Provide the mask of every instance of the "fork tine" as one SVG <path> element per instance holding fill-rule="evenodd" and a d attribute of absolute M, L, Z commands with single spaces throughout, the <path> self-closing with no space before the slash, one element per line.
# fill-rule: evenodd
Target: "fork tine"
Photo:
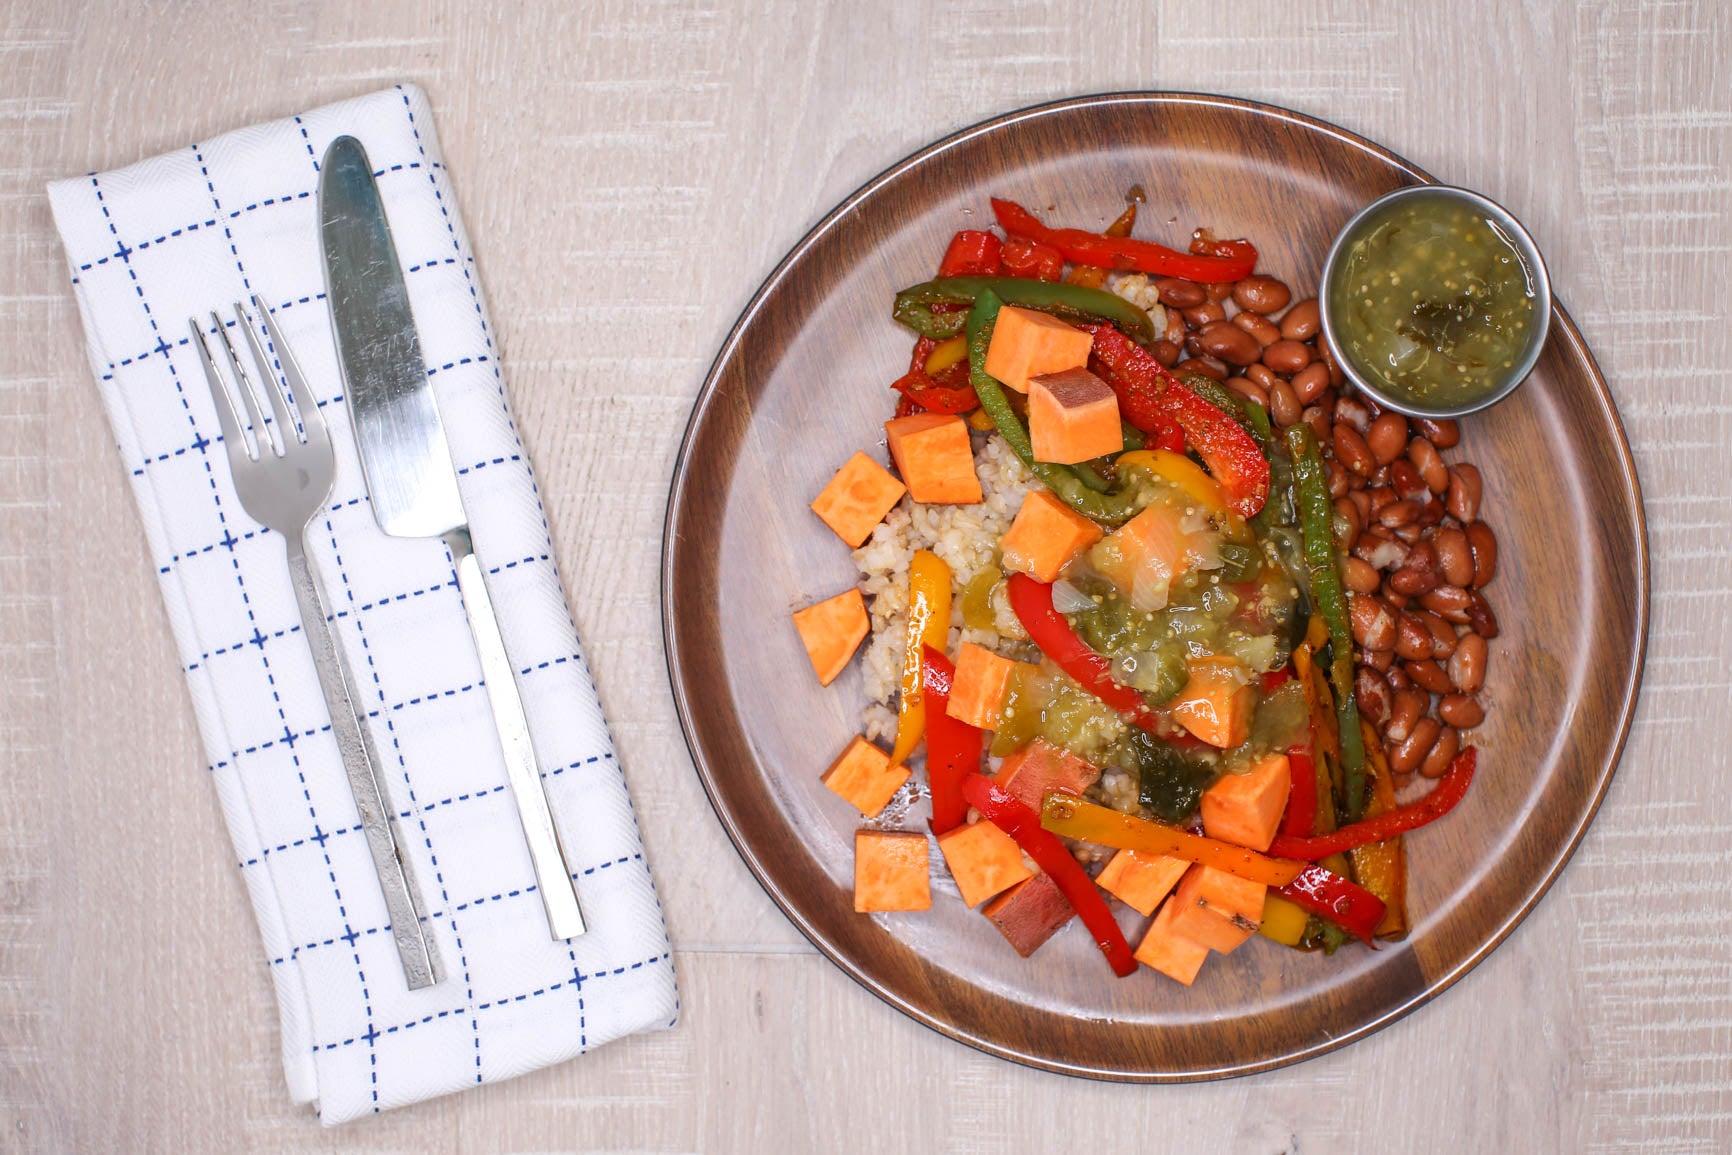
<path fill-rule="evenodd" d="M 231 339 L 220 317 L 213 309 L 211 315 L 224 355 L 249 418 L 258 447 L 258 453 L 262 457 L 268 444 L 273 455 L 281 456 L 284 450 L 269 431 L 265 421 L 256 389 L 249 375 L 239 362 Z M 246 323 L 244 317 L 236 322 L 244 327 Z"/>
<path fill-rule="evenodd" d="M 308 387 L 290 347 L 275 324 L 274 317 L 259 295 L 254 293 L 251 300 L 263 322 L 270 343 L 281 369 L 282 377 L 287 386 L 287 397 L 299 412 L 304 440 L 310 444 L 328 444 L 328 432 L 316 398 Z"/>
<path fill-rule="evenodd" d="M 220 431 L 232 461 L 237 453 L 250 459 L 256 456 L 256 452 L 242 431 L 240 419 L 232 393 L 223 380 L 212 358 L 202 330 L 195 319 L 189 317 L 188 322 L 193 344 L 199 355 L 218 417 Z"/>
<path fill-rule="evenodd" d="M 292 444 L 302 441 L 278 375 L 258 336 L 257 326 L 239 301 L 233 304 L 240 328 L 244 330 L 248 346 L 260 380 L 265 383 L 263 390 L 268 400 L 279 434 L 279 439 L 285 450 Z"/>

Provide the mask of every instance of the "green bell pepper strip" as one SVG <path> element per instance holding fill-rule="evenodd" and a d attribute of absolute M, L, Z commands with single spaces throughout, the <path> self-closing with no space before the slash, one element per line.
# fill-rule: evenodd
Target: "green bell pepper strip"
<path fill-rule="evenodd" d="M 968 315 L 962 310 L 934 312 L 934 304 L 964 305 L 977 303 L 982 293 L 993 292 L 1001 303 L 1030 308 L 1071 320 L 1098 319 L 1112 323 L 1143 346 L 1151 345 L 1157 337 L 1147 311 L 1110 292 L 1079 285 L 1011 277 L 963 276 L 937 279 L 907 288 L 896 294 L 893 318 L 921 335 L 939 340 L 963 333 Z"/>
<path fill-rule="evenodd" d="M 984 288 L 966 318 L 971 381 L 982 406 L 1012 450 L 1055 495 L 1079 513 L 1103 524 L 1117 526 L 1138 513 L 1140 508 L 1135 489 L 1115 494 L 1096 492 L 1069 466 L 1035 461 L 1027 431 L 1008 402 L 998 381 L 985 372 L 984 364 L 996 317 L 1003 303 L 992 288 Z"/>
<path fill-rule="evenodd" d="M 1329 672 L 1336 703 L 1343 773 L 1343 806 L 1347 822 L 1356 822 L 1362 817 L 1365 803 L 1365 754 L 1354 692 L 1353 643 L 1347 605 L 1333 539 L 1334 508 L 1328 492 L 1326 475 L 1314 432 L 1308 424 L 1301 422 L 1287 430 L 1286 443 L 1292 460 L 1295 491 L 1312 600 L 1329 630 L 1333 658 Z"/>

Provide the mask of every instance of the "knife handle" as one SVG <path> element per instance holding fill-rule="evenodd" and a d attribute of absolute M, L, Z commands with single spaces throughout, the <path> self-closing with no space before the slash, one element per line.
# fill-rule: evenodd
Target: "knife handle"
<path fill-rule="evenodd" d="M 487 693 L 504 754 L 507 772 L 553 939 L 564 940 L 582 935 L 586 930 L 573 880 L 562 850 L 531 741 L 524 708 L 479 561 L 474 554 L 470 534 L 465 526 L 444 535 L 447 546 L 451 549 L 463 601 L 477 650 Z"/>
<path fill-rule="evenodd" d="M 401 858 L 391 827 L 391 813 L 377 777 L 375 759 L 355 704 L 324 606 L 298 535 L 288 535 L 288 560 L 293 588 L 300 610 L 304 635 L 309 645 L 335 738 L 382 893 L 407 987 L 413 991 L 431 986 L 438 981 L 438 964 L 424 933 L 410 875 Z"/>

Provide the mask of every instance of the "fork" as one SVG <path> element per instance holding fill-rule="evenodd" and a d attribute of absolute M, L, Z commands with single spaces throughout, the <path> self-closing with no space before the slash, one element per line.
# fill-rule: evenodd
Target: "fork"
<path fill-rule="evenodd" d="M 255 380 L 241 364 L 222 318 L 213 310 L 209 319 L 232 384 L 225 383 L 200 324 L 189 317 L 189 326 L 213 398 L 237 496 L 248 515 L 283 537 L 294 592 L 351 790 L 377 874 L 407 986 L 415 991 L 438 981 L 437 962 L 423 929 L 416 893 L 392 831 L 391 816 L 376 771 L 376 753 L 358 710 L 305 549 L 305 529 L 322 509 L 335 483 L 335 456 L 325 423 L 291 352 L 263 301 L 256 293 L 250 298 L 278 360 L 280 378 L 260 341 L 256 325 L 239 302 L 234 303 L 235 327 L 243 332 L 273 420 L 267 422 Z M 299 409 L 300 423 L 294 420 L 291 402 Z"/>

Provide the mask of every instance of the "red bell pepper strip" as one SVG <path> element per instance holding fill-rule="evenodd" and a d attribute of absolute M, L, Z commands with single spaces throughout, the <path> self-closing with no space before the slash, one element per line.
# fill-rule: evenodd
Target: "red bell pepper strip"
<path fill-rule="evenodd" d="M 1013 236 L 1005 245 L 1002 254 L 1003 271 L 1006 275 L 1054 282 L 1061 279 L 1065 261 L 1064 254 L 1052 246 Z"/>
<path fill-rule="evenodd" d="M 1174 276 L 1205 283 L 1235 282 L 1249 276 L 1255 268 L 1257 252 L 1249 242 L 1215 242 L 1214 247 L 1221 255 L 1191 255 L 1148 241 L 1105 236 L 1079 229 L 1049 227 L 1022 206 L 995 197 L 990 201 L 999 224 L 1010 237 L 1048 245 L 1074 263 L 1111 269 L 1132 270 L 1156 276 Z"/>
<path fill-rule="evenodd" d="M 1122 416 L 1140 429 L 1153 413 L 1162 415 L 1182 428 L 1187 444 L 1196 450 L 1227 495 L 1229 503 L 1242 517 L 1250 518 L 1263 508 L 1270 490 L 1270 464 L 1254 440 L 1231 416 L 1202 398 L 1172 375 L 1149 353 L 1110 325 L 1079 325 L 1094 336 L 1093 354 L 1112 374 L 1107 380 L 1119 395 Z"/>
<path fill-rule="evenodd" d="M 954 677 L 954 668 L 948 657 L 927 645 L 923 650 L 923 691 L 927 704 L 926 716 L 927 774 L 933 815 L 932 832 L 938 836 L 964 823 L 969 806 L 962 793 L 962 784 L 966 777 L 979 772 L 984 744 L 982 730 L 948 715 L 946 711 Z"/>
<path fill-rule="evenodd" d="M 985 276 L 998 276 L 1002 270 L 1003 242 L 993 233 L 983 230 L 961 230 L 953 236 L 942 259 L 938 276 L 943 277 L 980 275 Z"/>
<path fill-rule="evenodd" d="M 1430 793 L 1412 804 L 1342 827 L 1332 833 L 1309 837 L 1277 836 L 1268 851 L 1269 855 L 1312 861 L 1388 839 L 1426 825 L 1445 815 L 1462 800 L 1474 776 L 1477 759 L 1477 749 L 1467 746 L 1456 755 L 1445 774 Z"/>
<path fill-rule="evenodd" d="M 1006 585 L 1007 595 L 1014 612 L 1036 646 L 1082 687 L 1144 729 L 1158 733 L 1157 720 L 1141 693 L 1114 680 L 1111 675 L 1111 661 L 1088 646 L 1053 605 L 1051 586 L 1023 573 L 1012 573 Z"/>
<path fill-rule="evenodd" d="M 1288 749 L 1291 787 L 1280 834 L 1297 838 L 1309 838 L 1314 834 L 1317 810 L 1317 783 L 1315 766 L 1309 749 L 1299 746 Z"/>
<path fill-rule="evenodd" d="M 1374 935 L 1385 914 L 1386 904 L 1370 891 L 1314 863 L 1305 869 L 1293 882 L 1275 889 L 1274 893 L 1327 920 L 1375 948 Z"/>
<path fill-rule="evenodd" d="M 1038 813 L 979 773 L 965 777 L 961 788 L 966 801 L 1016 842 L 1050 877 L 1084 922 L 1115 974 L 1123 978 L 1135 973 L 1138 966 L 1128 942 L 1099 889 L 1058 837 L 1042 828 Z"/>
<path fill-rule="evenodd" d="M 944 414 L 962 414 L 979 407 L 979 401 L 971 385 L 947 386 L 919 371 L 908 374 L 894 382 L 892 387 L 915 406 L 928 412 Z"/>

